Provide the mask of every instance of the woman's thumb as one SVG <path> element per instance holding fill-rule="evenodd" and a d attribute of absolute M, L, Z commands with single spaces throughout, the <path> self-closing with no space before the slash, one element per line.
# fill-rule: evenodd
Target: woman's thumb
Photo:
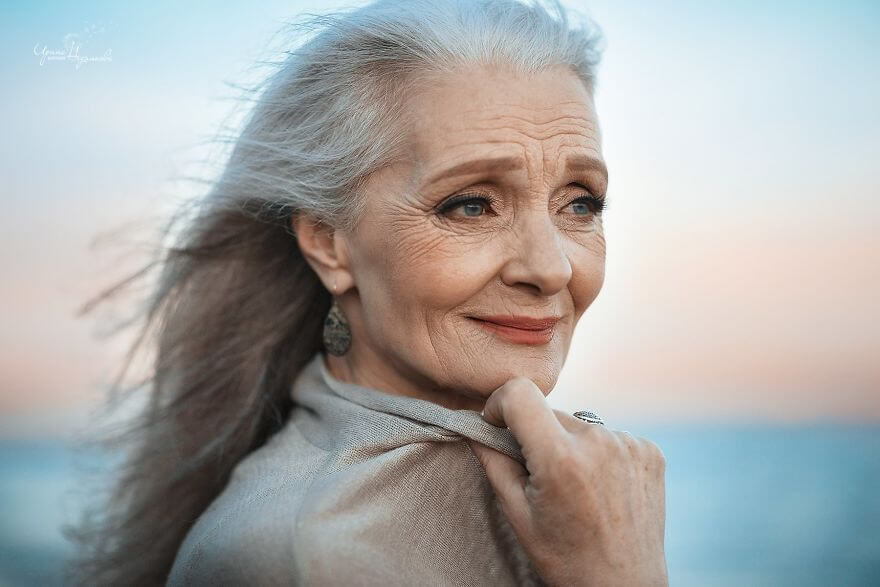
<path fill-rule="evenodd" d="M 528 482 L 529 472 L 516 460 L 502 453 L 473 440 L 467 439 L 469 445 L 482 466 L 488 479 L 504 509 L 512 508 L 516 511 L 525 511 L 525 487 Z"/>

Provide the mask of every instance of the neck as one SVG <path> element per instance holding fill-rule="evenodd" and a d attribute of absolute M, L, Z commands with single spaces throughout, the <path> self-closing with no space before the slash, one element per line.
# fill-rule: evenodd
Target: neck
<path fill-rule="evenodd" d="M 357 361 L 355 354 L 350 351 L 344 355 L 338 357 L 327 353 L 323 354 L 326 368 L 333 377 L 339 380 L 391 394 L 426 400 L 453 410 L 466 409 L 479 412 L 483 410 L 486 398 L 469 394 L 463 391 L 458 391 L 433 385 L 428 378 L 417 374 L 403 374 L 386 361 Z"/>

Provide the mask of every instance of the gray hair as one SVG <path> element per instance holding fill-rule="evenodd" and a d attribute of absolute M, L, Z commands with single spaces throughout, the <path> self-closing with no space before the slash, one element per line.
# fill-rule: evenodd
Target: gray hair
<path fill-rule="evenodd" d="M 529 4 L 515 0 L 379 0 L 352 10 L 316 15 L 281 29 L 292 41 L 316 33 L 272 66 L 277 69 L 251 92 L 256 98 L 222 172 L 204 196 L 191 204 L 196 213 L 182 220 L 188 209 L 182 206 L 165 228 L 165 239 L 179 221 L 186 222 L 170 246 L 160 245 L 152 262 L 84 304 L 82 314 L 158 269 L 158 276 L 139 314 L 142 329 L 115 384 L 119 388 L 133 356 L 155 334 L 156 352 L 152 378 L 131 390 L 146 388 L 144 407 L 122 434 L 100 439 L 109 447 L 128 447 L 109 495 L 95 508 L 86 510 L 79 525 L 64 530 L 80 549 L 67 570 L 71 584 L 163 584 L 179 547 L 193 522 L 223 489 L 235 465 L 283 426 L 293 405 L 288 391 L 301 368 L 322 348 L 321 331 L 332 298 L 300 253 L 291 224 L 292 215 L 303 211 L 332 226 L 350 230 L 357 226 L 365 205 L 363 186 L 371 173 L 407 155 L 407 102 L 430 87 L 429 77 L 473 66 L 502 67 L 527 74 L 556 66 L 569 67 L 593 93 L 602 35 L 592 20 L 562 7 L 558 0 Z"/>

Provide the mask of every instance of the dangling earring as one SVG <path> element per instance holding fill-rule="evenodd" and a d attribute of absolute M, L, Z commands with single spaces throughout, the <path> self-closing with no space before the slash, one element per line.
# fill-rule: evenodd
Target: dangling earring
<path fill-rule="evenodd" d="M 336 356 L 341 356 L 347 352 L 351 343 L 351 333 L 350 326 L 337 303 L 336 292 L 336 283 L 334 280 L 334 291 L 333 302 L 324 322 L 323 337 L 323 342 L 327 351 Z"/>

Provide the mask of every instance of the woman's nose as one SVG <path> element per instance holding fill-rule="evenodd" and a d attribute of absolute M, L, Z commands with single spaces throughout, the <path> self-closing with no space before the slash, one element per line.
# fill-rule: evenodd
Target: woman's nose
<path fill-rule="evenodd" d="M 522 282 L 538 288 L 543 295 L 551 295 L 566 287 L 572 276 L 572 267 L 565 248 L 565 239 L 546 211 L 532 211 L 525 212 L 509 235 L 512 253 L 503 267 L 501 276 L 504 284 L 512 286 Z"/>

